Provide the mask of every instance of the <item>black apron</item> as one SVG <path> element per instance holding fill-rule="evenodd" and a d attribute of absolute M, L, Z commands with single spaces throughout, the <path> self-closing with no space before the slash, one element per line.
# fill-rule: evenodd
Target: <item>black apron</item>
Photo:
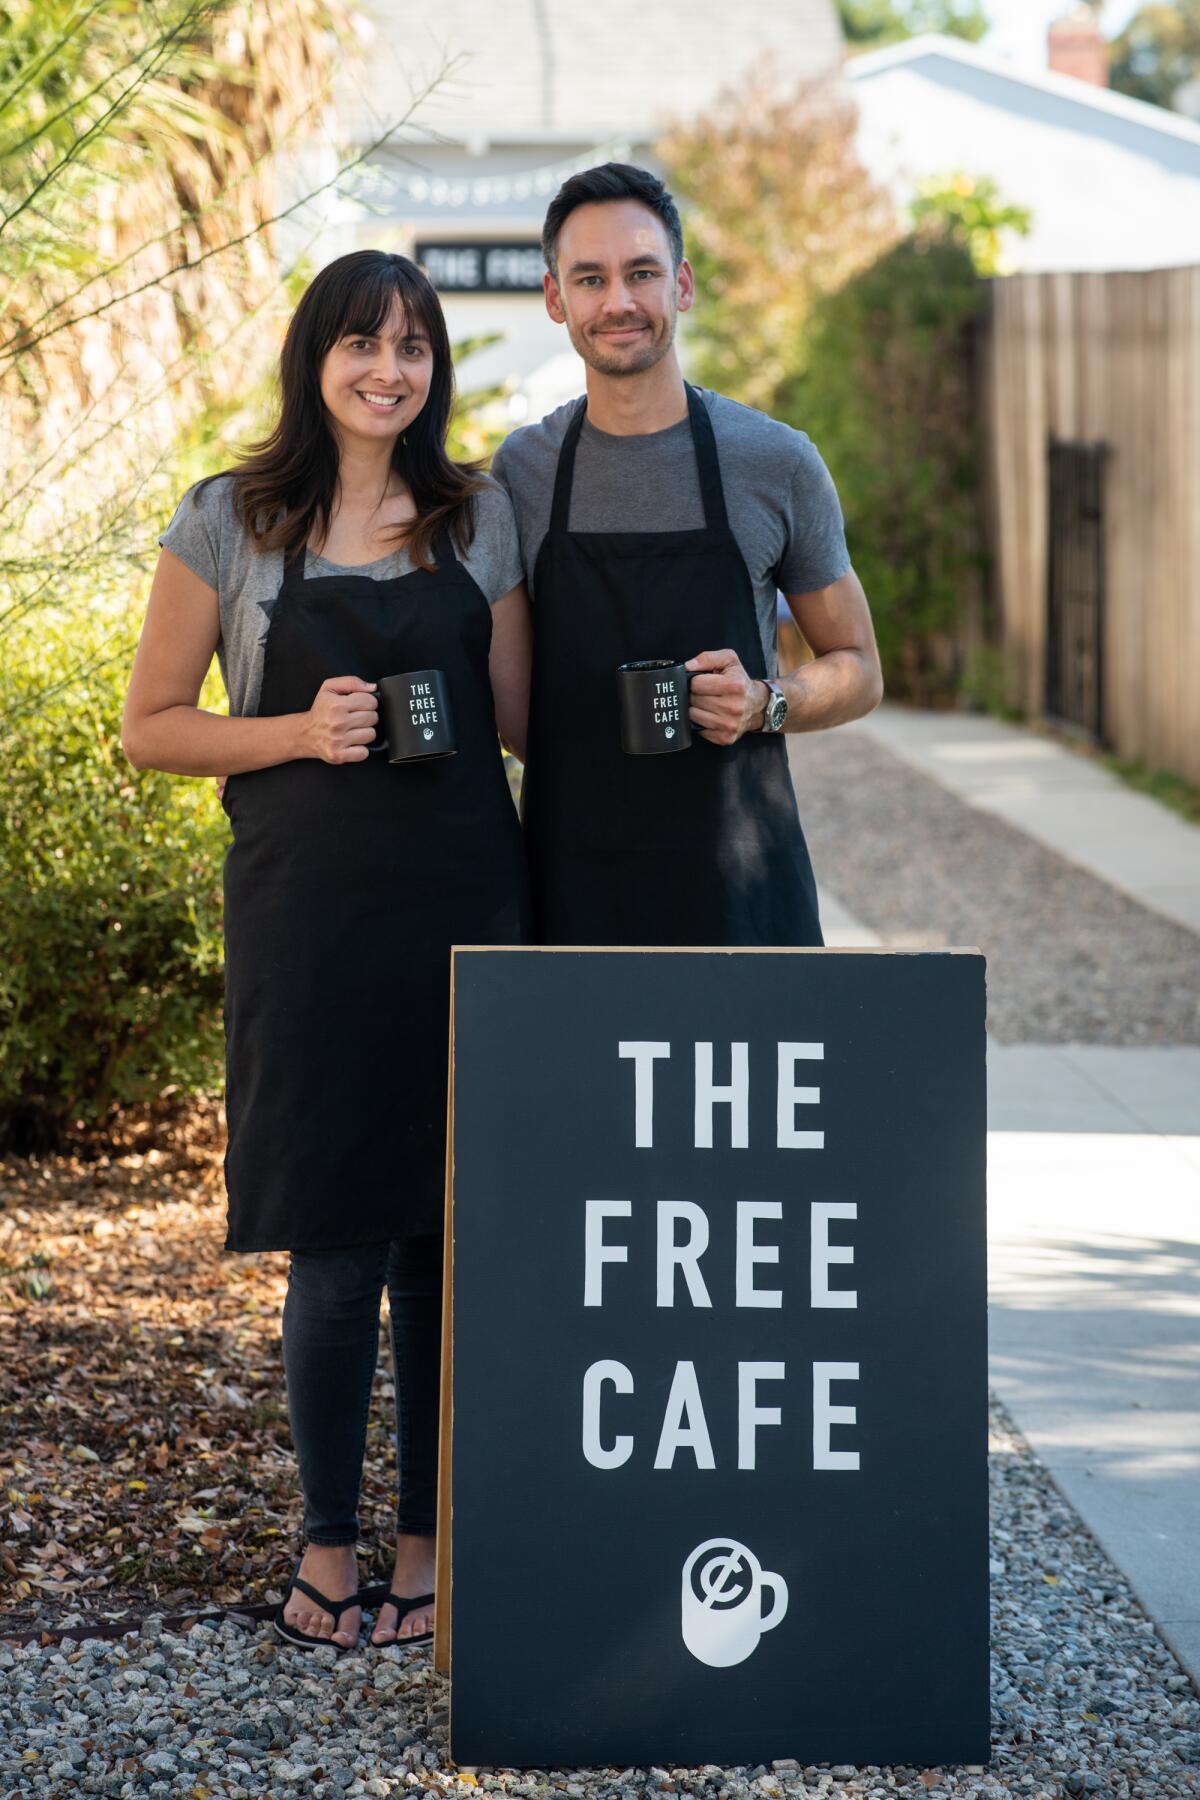
<path fill-rule="evenodd" d="M 440 1229 L 443 1221 L 450 945 L 522 942 L 527 908 L 523 845 L 498 742 L 488 664 L 491 624 L 489 604 L 443 536 L 435 546 L 438 568 L 383 580 L 350 574 L 304 579 L 304 552 L 288 560 L 269 624 L 258 716 L 308 711 L 323 680 L 348 673 L 369 680 L 420 668 L 442 668 L 448 679 L 458 754 L 426 764 L 392 766 L 380 753 L 349 765 L 300 760 L 230 777 L 224 801 L 234 831 L 225 866 L 228 1250 L 342 1248 Z"/>
<path fill-rule="evenodd" d="M 568 530 L 575 457 L 587 403 L 581 399 L 559 454 L 550 526 L 536 561 L 533 690 L 523 812 L 530 860 L 535 942 L 552 945 L 697 946 L 821 946 L 815 886 L 781 734 L 749 733 L 725 748 L 694 735 L 690 750 L 653 756 L 627 756 L 620 748 L 615 669 L 629 659 L 685 660 L 703 650 L 733 649 L 751 677 L 766 675 L 751 578 L 728 522 L 712 425 L 700 394 L 688 386 L 687 399 L 705 520 L 704 529 L 655 533 L 581 533 Z"/>

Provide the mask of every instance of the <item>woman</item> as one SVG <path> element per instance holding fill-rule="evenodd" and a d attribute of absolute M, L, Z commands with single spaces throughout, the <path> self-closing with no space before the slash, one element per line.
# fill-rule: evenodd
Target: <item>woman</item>
<path fill-rule="evenodd" d="M 437 295 L 419 269 L 404 257 L 362 250 L 326 266 L 303 296 L 282 346 L 280 423 L 246 461 L 186 494 L 165 534 L 128 695 L 122 743 L 133 764 L 193 776 L 228 774 L 223 800 L 234 833 L 225 868 L 228 1250 L 291 1252 L 282 1330 L 289 1409 L 303 1492 L 306 1546 L 274 1625 L 291 1644 L 353 1647 L 361 1624 L 356 1514 L 383 1285 L 390 1298 L 400 1485 L 394 1573 L 370 1641 L 423 1640 L 432 1633 L 449 961 L 450 944 L 521 942 L 527 908 L 521 840 L 496 734 L 521 755 L 528 702 L 529 624 L 515 524 L 503 490 L 445 452 L 454 374 Z M 457 753 L 442 760 L 393 765 L 377 742 L 376 682 L 389 675 L 440 668 L 448 681 Z M 228 719 L 201 710 L 196 703 L 215 649 L 231 700 Z"/>

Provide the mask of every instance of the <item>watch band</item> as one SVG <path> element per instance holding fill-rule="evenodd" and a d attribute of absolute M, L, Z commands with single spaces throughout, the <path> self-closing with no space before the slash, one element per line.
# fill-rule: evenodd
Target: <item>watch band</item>
<path fill-rule="evenodd" d="M 768 698 L 765 708 L 762 729 L 764 733 L 776 733 L 781 730 L 786 719 L 788 710 L 787 698 L 777 682 L 764 678 L 764 684 L 768 690 Z"/>

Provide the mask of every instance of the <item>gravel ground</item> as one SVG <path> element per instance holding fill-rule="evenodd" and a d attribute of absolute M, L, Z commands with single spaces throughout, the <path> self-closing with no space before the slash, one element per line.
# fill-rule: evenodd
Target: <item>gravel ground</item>
<path fill-rule="evenodd" d="M 782 1763 L 752 1769 L 539 1771 L 455 1770 L 447 1762 L 447 1686 L 432 1670 L 427 1649 L 308 1655 L 277 1646 L 267 1627 L 228 1619 L 172 1634 L 158 1617 L 122 1640 L 0 1647 L 0 1795 L 190 1796 L 197 1800 L 272 1794 L 339 1800 L 341 1796 L 495 1792 L 535 1800 L 558 1794 L 577 1800 L 635 1800 L 666 1793 L 693 1794 L 707 1800 L 767 1800 L 770 1796 L 968 1800 L 1049 1800 L 1091 1794 L 1151 1800 L 1200 1795 L 1200 1701 L 1120 1576 L 1062 1499 L 1000 1408 L 991 1420 L 993 1628 L 993 1759 L 988 1769 L 821 1768 Z"/>
<path fill-rule="evenodd" d="M 989 957 L 989 1031 L 1001 1043 L 1200 1044 L 1200 959 L 1196 937 L 1069 863 L 999 819 L 970 806 L 859 733 L 830 732 L 807 737 L 799 744 L 797 788 L 801 814 L 819 879 L 857 916 L 895 947 L 979 946 Z"/>

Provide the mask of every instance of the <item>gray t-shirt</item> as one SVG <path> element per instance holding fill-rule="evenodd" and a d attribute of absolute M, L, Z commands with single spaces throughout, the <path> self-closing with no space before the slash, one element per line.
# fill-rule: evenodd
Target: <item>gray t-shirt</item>
<path fill-rule="evenodd" d="M 701 390 L 713 424 L 730 526 L 751 576 L 768 675 L 777 672 L 777 594 L 808 593 L 832 583 L 850 568 L 841 509 L 832 479 L 809 436 L 710 390 Z M 568 525 L 572 531 L 676 531 L 702 528 L 704 519 L 689 421 L 685 419 L 664 430 L 641 436 L 612 435 L 584 422 L 577 452 Z M 540 421 L 512 432 L 493 458 L 492 472 L 511 494 L 516 511 L 526 575 L 531 589 L 537 555 L 548 528 L 558 455 L 577 402 L 568 403 Z"/>
<path fill-rule="evenodd" d="M 159 541 L 219 594 L 220 634 L 217 652 L 232 715 L 245 716 L 257 713 L 270 611 L 283 579 L 283 551 L 259 551 L 233 511 L 233 476 L 224 474 L 199 491 L 188 490 Z M 475 500 L 475 531 L 471 547 L 460 560 L 490 605 L 522 581 L 521 553 L 511 501 L 497 482 L 489 479 Z M 350 567 L 334 564 L 308 550 L 305 565 L 306 575 L 318 577 L 346 574 L 382 579 L 412 573 L 413 565 L 403 547 L 369 563 Z"/>

